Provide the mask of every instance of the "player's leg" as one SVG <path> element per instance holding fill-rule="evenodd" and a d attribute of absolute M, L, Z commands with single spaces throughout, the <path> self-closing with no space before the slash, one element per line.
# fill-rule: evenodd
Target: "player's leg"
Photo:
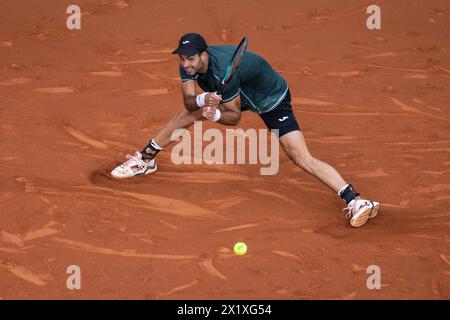
<path fill-rule="evenodd" d="M 347 204 L 348 216 L 351 225 L 356 227 L 365 224 L 369 218 L 375 217 L 378 211 L 379 203 L 362 199 L 358 196 L 360 195 L 353 187 L 344 180 L 337 170 L 330 165 L 312 156 L 308 149 L 303 135 L 296 120 L 290 104 L 290 94 L 288 90 L 287 95 L 279 105 L 273 110 L 269 112 L 261 114 L 261 117 L 269 129 L 277 129 L 279 134 L 280 143 L 291 160 L 299 167 L 317 178 L 327 186 L 337 193 Z"/>
<path fill-rule="evenodd" d="M 171 119 L 157 134 L 144 148 L 141 152 L 144 159 L 150 160 L 154 158 L 156 154 L 171 143 L 171 136 L 174 131 L 178 129 L 186 129 L 190 127 L 195 121 L 202 121 L 206 119 L 202 114 L 203 108 L 192 112 L 184 110 Z M 248 108 L 242 106 L 241 112 L 247 111 Z M 217 107 L 224 111 L 222 103 Z"/>
<path fill-rule="evenodd" d="M 190 127 L 196 121 L 204 120 L 204 117 L 202 115 L 202 108 L 193 112 L 184 110 L 179 113 L 171 119 L 169 121 L 144 148 L 141 152 L 145 160 L 150 160 L 154 158 L 159 151 L 166 147 L 172 142 L 171 137 L 173 132 L 178 129 L 186 129 Z"/>
<path fill-rule="evenodd" d="M 327 186 L 337 193 L 343 186 L 347 184 L 338 171 L 328 164 L 312 156 L 308 150 L 302 131 L 296 130 L 285 134 L 280 137 L 280 143 L 288 156 L 296 165 L 317 178 Z"/>
<path fill-rule="evenodd" d="M 363 225 L 370 219 L 375 217 L 378 212 L 379 203 L 369 200 L 361 199 L 359 193 L 354 189 L 352 185 L 347 183 L 342 177 L 337 170 L 330 165 L 312 156 L 308 150 L 302 131 L 296 130 L 286 133 L 280 137 L 280 143 L 288 156 L 296 165 L 317 178 L 337 193 L 347 204 L 347 217 L 353 227 L 358 227 Z"/>
<path fill-rule="evenodd" d="M 191 113 L 185 109 L 172 118 L 144 148 L 141 152 L 137 151 L 134 155 L 127 155 L 128 160 L 115 168 L 111 173 L 112 176 L 116 178 L 126 178 L 142 174 L 148 174 L 157 170 L 157 165 L 155 159 L 154 159 L 158 152 L 171 143 L 171 137 L 173 132 L 177 129 L 188 129 L 195 121 L 204 119 L 202 115 L 202 110 L 200 109 Z"/>

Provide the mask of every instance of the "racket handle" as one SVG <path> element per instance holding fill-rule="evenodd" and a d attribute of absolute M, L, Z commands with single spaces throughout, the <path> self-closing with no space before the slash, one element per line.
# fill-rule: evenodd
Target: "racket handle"
<path fill-rule="evenodd" d="M 221 85 L 220 83 L 216 92 L 217 95 L 222 95 L 224 91 L 225 87 L 225 86 L 222 82 Z"/>

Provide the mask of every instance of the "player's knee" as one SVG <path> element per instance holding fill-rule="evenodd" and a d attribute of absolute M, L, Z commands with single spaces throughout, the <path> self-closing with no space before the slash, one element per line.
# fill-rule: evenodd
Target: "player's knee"
<path fill-rule="evenodd" d="M 307 171 L 312 171 L 313 167 L 314 169 L 315 158 L 313 157 L 308 153 L 303 153 L 298 150 L 292 150 L 289 155 L 290 157 L 298 166 Z"/>
<path fill-rule="evenodd" d="M 240 123 L 241 117 L 241 115 L 240 114 L 236 116 L 236 117 L 228 124 L 232 126 L 236 126 Z"/>
<path fill-rule="evenodd" d="M 310 172 L 313 170 L 314 164 L 314 158 L 310 157 L 301 157 L 298 161 L 299 165 L 305 170 L 309 172 Z"/>
<path fill-rule="evenodd" d="M 308 157 L 303 159 L 302 162 L 302 169 L 303 167 L 306 171 L 310 172 L 314 171 L 315 163 L 316 163 L 316 159 L 311 156 Z"/>
<path fill-rule="evenodd" d="M 193 124 L 194 122 L 195 121 L 200 120 L 202 117 L 201 112 L 198 111 L 200 110 L 193 111 L 183 110 L 179 115 L 179 120 L 182 122 L 186 124 Z"/>

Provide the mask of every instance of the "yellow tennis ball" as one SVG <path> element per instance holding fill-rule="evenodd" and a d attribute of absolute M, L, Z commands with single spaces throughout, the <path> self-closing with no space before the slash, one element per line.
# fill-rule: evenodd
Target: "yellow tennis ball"
<path fill-rule="evenodd" d="M 247 250 L 247 245 L 243 242 L 237 242 L 234 246 L 234 253 L 237 255 L 241 256 L 246 254 Z"/>

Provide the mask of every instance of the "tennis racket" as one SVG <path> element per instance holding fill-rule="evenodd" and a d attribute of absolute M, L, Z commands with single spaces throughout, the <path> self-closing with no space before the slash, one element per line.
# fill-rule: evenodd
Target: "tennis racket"
<path fill-rule="evenodd" d="M 230 63 L 227 68 L 224 76 L 221 82 L 219 83 L 218 88 L 216 94 L 219 95 L 223 94 L 227 84 L 230 82 L 236 71 L 239 65 L 242 60 L 243 56 L 244 53 L 247 48 L 248 42 L 248 38 L 244 37 L 241 41 L 236 50 Z"/>

